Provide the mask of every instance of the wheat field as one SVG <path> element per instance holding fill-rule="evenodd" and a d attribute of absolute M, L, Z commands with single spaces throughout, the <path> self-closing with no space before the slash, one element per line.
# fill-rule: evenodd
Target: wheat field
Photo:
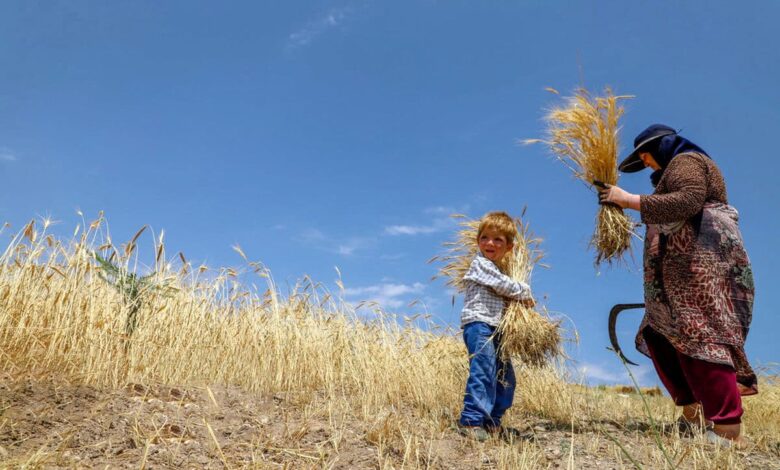
<path fill-rule="evenodd" d="M 519 392 L 505 423 L 520 429 L 536 423 L 570 443 L 559 456 L 537 442 L 507 443 L 495 439 L 480 445 L 456 436 L 452 428 L 460 410 L 468 360 L 458 332 L 393 316 L 375 309 L 371 314 L 359 314 L 339 297 L 307 278 L 284 293 L 263 266 L 246 258 L 243 268 L 211 268 L 191 265 L 182 254 L 168 255 L 161 234 L 152 234 L 153 250 L 143 251 L 153 261 L 148 267 L 139 263 L 140 242 L 151 237 L 141 231 L 125 243 L 114 244 L 103 217 L 80 224 L 68 240 L 49 234 L 49 221 L 34 221 L 15 234 L 4 233 L 11 239 L 0 257 L 0 370 L 8 382 L 64 381 L 101 390 L 120 390 L 131 384 L 164 384 L 186 387 L 232 387 L 253 396 L 293 395 L 301 413 L 329 416 L 324 425 L 331 434 L 360 422 L 356 438 L 375 455 L 371 468 L 454 468 L 447 455 L 459 456 L 465 468 L 589 468 L 586 463 L 594 461 L 594 468 L 605 468 L 599 458 L 613 468 L 752 468 L 752 462 L 777 462 L 780 451 L 780 387 L 769 375 L 762 378 L 760 395 L 746 399 L 745 430 L 753 445 L 748 453 L 713 448 L 698 440 L 684 439 L 665 430 L 677 415 L 669 399 L 584 386 L 567 376 L 565 364 L 538 368 L 516 364 Z M 317 444 L 321 457 L 310 457 L 291 440 L 283 462 L 269 460 L 237 461 L 218 444 L 213 454 L 221 466 L 230 468 L 339 468 L 340 447 L 336 441 Z M 17 451 L 11 433 L 16 415 L 0 414 L 0 446 L 10 467 L 46 468 L 65 453 L 55 441 L 28 453 Z M 149 458 L 149 443 L 135 468 L 144 468 Z M 446 452 L 433 452 L 442 442 L 450 446 Z"/>

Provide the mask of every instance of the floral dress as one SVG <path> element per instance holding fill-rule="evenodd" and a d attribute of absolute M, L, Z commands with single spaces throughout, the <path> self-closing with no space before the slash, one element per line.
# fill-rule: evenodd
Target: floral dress
<path fill-rule="evenodd" d="M 756 377 L 744 352 L 744 343 L 751 323 L 754 289 L 752 270 L 739 228 L 737 211 L 727 203 L 725 185 L 720 171 L 711 159 L 698 153 L 679 154 L 671 161 L 657 185 L 654 194 L 641 197 L 640 208 L 642 220 L 647 226 L 644 250 L 644 267 L 645 315 L 636 338 L 637 350 L 649 356 L 642 332 L 647 325 L 661 334 L 682 354 L 709 362 L 728 365 L 734 368 L 742 395 L 757 394 Z"/>

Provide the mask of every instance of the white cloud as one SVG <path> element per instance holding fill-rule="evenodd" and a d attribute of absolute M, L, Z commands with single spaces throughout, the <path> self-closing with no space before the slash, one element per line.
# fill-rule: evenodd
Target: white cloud
<path fill-rule="evenodd" d="M 615 373 L 595 364 L 584 363 L 583 365 L 577 368 L 577 371 L 586 381 L 593 380 L 601 382 L 617 383 L 622 381 L 622 375 Z"/>
<path fill-rule="evenodd" d="M 430 223 L 424 224 L 408 224 L 392 225 L 384 228 L 384 234 L 392 236 L 410 236 L 431 234 L 450 230 L 456 226 L 458 221 L 449 216 L 454 214 L 461 213 L 466 209 L 460 210 L 452 207 L 440 206 L 435 206 L 424 209 L 423 213 L 434 216 Z"/>
<path fill-rule="evenodd" d="M 432 225 L 430 226 L 426 226 L 400 225 L 393 225 L 385 228 L 385 232 L 386 234 L 395 236 L 400 235 L 409 235 L 428 234 L 433 233 L 439 231 L 437 227 Z"/>
<path fill-rule="evenodd" d="M 448 216 L 450 215 L 464 212 L 468 210 L 468 206 L 464 206 L 463 208 L 459 209 L 453 207 L 445 206 L 432 206 L 424 209 L 424 213 L 429 214 L 445 215 Z"/>
<path fill-rule="evenodd" d="M 357 246 L 351 245 L 339 245 L 336 251 L 339 254 L 347 256 L 352 255 L 357 248 Z"/>
<path fill-rule="evenodd" d="M 306 242 L 316 242 L 326 240 L 326 237 L 323 232 L 317 229 L 310 228 L 303 231 L 300 235 L 301 239 Z"/>
<path fill-rule="evenodd" d="M 345 256 L 351 256 L 357 251 L 370 247 L 375 243 L 375 239 L 370 237 L 354 237 L 346 240 L 337 242 L 335 245 L 335 249 L 331 249 L 328 251 L 334 251 L 339 254 Z"/>
<path fill-rule="evenodd" d="M 4 161 L 11 162 L 17 161 L 17 158 L 15 154 L 9 150 L 4 148 L 0 148 L 0 161 Z"/>
<path fill-rule="evenodd" d="M 288 36 L 287 48 L 292 49 L 308 46 L 314 39 L 335 27 L 339 26 L 350 14 L 352 10 L 345 8 L 339 8 L 331 10 L 322 17 L 315 20 L 311 21 L 305 26 L 299 30 L 292 33 Z"/>
<path fill-rule="evenodd" d="M 575 370 L 578 376 L 577 379 L 581 378 L 584 382 L 591 383 L 615 384 L 632 385 L 633 383 L 627 371 L 621 366 L 617 366 L 614 368 L 607 368 L 599 364 L 589 363 L 585 362 Z M 648 386 L 655 385 L 654 376 L 654 369 L 648 365 L 642 365 L 638 366 L 631 366 L 631 372 L 638 383 L 642 386 Z"/>
<path fill-rule="evenodd" d="M 411 301 L 410 296 L 421 294 L 425 289 L 425 285 L 421 283 L 417 282 L 412 284 L 386 283 L 354 288 L 345 288 L 343 292 L 346 299 L 352 302 L 375 302 L 384 309 L 398 309 Z"/>
<path fill-rule="evenodd" d="M 341 240 L 335 238 L 330 236 L 318 229 L 312 228 L 303 230 L 297 238 L 301 242 L 305 243 L 316 249 L 345 256 L 355 255 L 356 251 L 371 247 L 375 244 L 376 239 L 371 237 L 353 237 Z"/>

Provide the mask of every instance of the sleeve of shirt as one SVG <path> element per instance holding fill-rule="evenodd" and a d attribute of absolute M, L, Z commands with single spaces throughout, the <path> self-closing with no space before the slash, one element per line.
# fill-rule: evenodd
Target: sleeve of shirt
<path fill-rule="evenodd" d="M 495 264 L 485 258 L 477 257 L 472 263 L 468 271 L 464 277 L 464 280 L 471 281 L 491 288 L 498 294 L 504 297 L 517 300 L 522 300 L 531 299 L 531 292 L 530 288 L 526 283 L 514 281 L 509 277 L 501 272 Z"/>
<path fill-rule="evenodd" d="M 704 207 L 707 191 L 707 171 L 706 164 L 693 157 L 681 155 L 672 161 L 666 171 L 670 173 L 665 178 L 668 192 L 662 194 L 644 195 L 640 196 L 640 210 L 641 218 L 644 223 L 667 223 L 676 222 L 688 219 L 700 211 Z"/>

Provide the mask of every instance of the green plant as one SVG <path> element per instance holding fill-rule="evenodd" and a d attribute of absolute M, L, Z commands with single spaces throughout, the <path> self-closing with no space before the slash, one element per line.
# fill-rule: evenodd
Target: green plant
<path fill-rule="evenodd" d="M 97 275 L 120 293 L 123 306 L 126 310 L 127 314 L 125 321 L 125 333 L 128 339 L 132 336 L 138 325 L 138 312 L 149 296 L 153 293 L 168 295 L 178 290 L 170 285 L 171 279 L 158 280 L 158 273 L 154 272 L 144 276 L 138 276 L 135 272 L 130 272 L 124 267 L 111 261 L 115 257 L 115 253 L 107 260 L 95 252 L 93 256 L 98 263 L 100 271 Z"/>

